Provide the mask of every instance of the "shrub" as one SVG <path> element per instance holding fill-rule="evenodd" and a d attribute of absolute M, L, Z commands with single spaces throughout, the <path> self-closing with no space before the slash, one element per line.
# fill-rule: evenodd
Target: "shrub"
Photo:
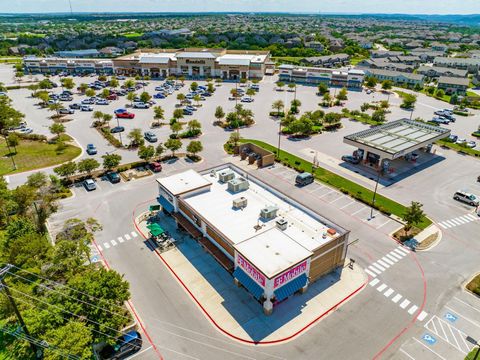
<path fill-rule="evenodd" d="M 118 148 L 122 147 L 122 143 L 110 133 L 110 129 L 106 127 L 102 127 L 104 128 L 97 128 L 101 131 L 99 131 L 109 143 Z"/>

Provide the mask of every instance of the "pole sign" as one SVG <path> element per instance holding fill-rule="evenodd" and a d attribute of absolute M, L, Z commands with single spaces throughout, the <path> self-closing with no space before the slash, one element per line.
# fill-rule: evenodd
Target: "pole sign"
<path fill-rule="evenodd" d="M 274 279 L 274 288 L 276 288 L 283 285 L 293 279 L 305 272 L 306 272 L 307 268 L 307 262 L 305 259 L 305 261 L 284 273 L 278 276 Z"/>
<path fill-rule="evenodd" d="M 237 254 L 237 264 L 254 280 L 263 287 L 265 287 L 266 281 L 266 277 L 262 274 L 245 259 L 239 254 Z"/>

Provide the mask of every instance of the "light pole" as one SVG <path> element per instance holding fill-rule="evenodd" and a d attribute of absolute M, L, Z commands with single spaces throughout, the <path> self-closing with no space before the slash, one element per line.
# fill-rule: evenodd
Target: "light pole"
<path fill-rule="evenodd" d="M 120 141 L 122 146 L 123 146 L 122 135 L 121 131 L 120 130 L 119 135 Z M 119 123 L 119 119 L 117 115 L 116 120 L 117 118 L 117 125 L 118 129 L 120 127 Z"/>
<path fill-rule="evenodd" d="M 14 156 L 11 150 L 10 146 L 8 142 L 7 136 L 4 133 L 4 139 L 6 143 L 8 150 L 9 154 L 11 155 L 10 157 L 12 162 L 13 168 L 13 170 L 16 170 L 17 168 L 16 164 L 14 160 Z"/>
<path fill-rule="evenodd" d="M 378 172 L 377 176 L 376 183 L 375 187 L 372 201 L 370 217 L 369 220 L 371 220 L 374 218 L 373 214 L 373 210 L 374 208 L 377 191 L 379 180 L 380 178 L 381 168 Z M 381 163 L 380 164 L 381 166 Z"/>

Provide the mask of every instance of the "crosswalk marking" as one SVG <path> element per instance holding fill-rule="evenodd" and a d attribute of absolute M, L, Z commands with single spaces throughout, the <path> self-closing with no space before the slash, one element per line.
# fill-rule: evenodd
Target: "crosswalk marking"
<path fill-rule="evenodd" d="M 403 259 L 402 258 L 402 257 L 398 255 L 398 254 L 393 251 L 392 250 L 389 254 L 394 257 L 398 259 L 399 260 Z"/>
<path fill-rule="evenodd" d="M 371 276 L 371 277 L 375 278 L 377 275 L 368 269 L 366 267 L 365 272 Z"/>
<path fill-rule="evenodd" d="M 405 299 L 400 305 L 401 308 L 404 309 L 410 304 L 410 301 L 407 299 Z"/>
<path fill-rule="evenodd" d="M 132 231 L 131 234 L 133 237 L 137 237 L 139 235 L 134 231 Z"/>
<path fill-rule="evenodd" d="M 125 234 L 124 236 L 127 241 L 131 239 L 130 235 L 129 234 Z"/>
<path fill-rule="evenodd" d="M 402 295 L 398 294 L 396 295 L 391 299 L 393 301 L 391 302 L 397 303 L 402 297 Z"/>
<path fill-rule="evenodd" d="M 122 237 L 118 237 L 117 240 L 121 243 L 125 242 L 124 241 Z"/>
<path fill-rule="evenodd" d="M 458 218 L 460 219 L 467 222 L 467 223 L 472 221 L 472 219 L 466 216 L 462 216 Z"/>
<path fill-rule="evenodd" d="M 384 296 L 388 298 L 394 291 L 392 288 L 389 288 L 384 294 Z"/>
<path fill-rule="evenodd" d="M 372 287 L 374 286 L 379 282 L 381 281 L 377 278 L 375 279 L 374 279 L 369 283 Z"/>
<path fill-rule="evenodd" d="M 405 253 L 397 249 L 392 250 L 395 251 L 396 254 L 402 257 L 405 257 L 406 255 Z"/>
<path fill-rule="evenodd" d="M 408 313 L 412 315 L 418 308 L 418 306 L 414 305 L 408 310 Z"/>
<path fill-rule="evenodd" d="M 374 267 L 373 266 L 369 266 L 368 268 L 378 274 L 381 274 L 381 271 L 380 271 Z"/>
<path fill-rule="evenodd" d="M 376 262 L 372 263 L 372 267 L 373 266 L 377 268 L 381 271 L 383 271 L 381 272 L 385 271 L 385 268 L 380 265 Z"/>
<path fill-rule="evenodd" d="M 385 256 L 381 258 L 383 259 L 382 260 L 390 265 L 394 265 L 394 262 L 393 262 Z"/>
<path fill-rule="evenodd" d="M 391 255 L 392 254 L 387 254 L 386 257 L 396 263 L 397 261 L 398 263 L 398 259 Z"/>
<path fill-rule="evenodd" d="M 105 246 L 103 247 L 107 249 L 110 248 L 110 244 L 106 242 L 103 244 Z"/>
<path fill-rule="evenodd" d="M 116 246 L 117 244 L 118 243 L 114 240 L 109 241 L 111 242 L 112 246 Z"/>
<path fill-rule="evenodd" d="M 386 287 L 387 289 L 387 285 L 383 283 L 383 284 L 380 285 L 377 289 L 377 291 L 382 292 Z"/>
<path fill-rule="evenodd" d="M 455 223 L 453 224 L 459 225 L 463 223 L 461 222 L 456 219 L 451 219 L 448 221 Z"/>
<path fill-rule="evenodd" d="M 471 222 L 477 220 L 479 220 L 479 218 L 472 214 L 466 214 L 458 217 L 447 220 L 437 223 L 444 229 L 446 229 L 470 223 Z"/>
<path fill-rule="evenodd" d="M 469 218 L 473 220 L 472 221 L 477 219 L 474 215 L 470 214 L 468 214 L 465 216 Z"/>
<path fill-rule="evenodd" d="M 397 249 L 398 249 L 406 254 L 409 254 L 410 252 L 410 251 L 401 246 L 397 247 Z"/>
<path fill-rule="evenodd" d="M 439 223 L 439 225 L 445 229 L 447 229 L 447 225 L 446 227 L 443 223 Z"/>
<path fill-rule="evenodd" d="M 390 266 L 386 263 L 383 261 L 379 259 L 380 260 L 377 260 L 378 263 L 384 267 L 388 269 Z"/>
<path fill-rule="evenodd" d="M 417 318 L 419 321 L 423 321 L 426 317 L 428 315 L 427 312 L 423 311 L 422 311 Z"/>

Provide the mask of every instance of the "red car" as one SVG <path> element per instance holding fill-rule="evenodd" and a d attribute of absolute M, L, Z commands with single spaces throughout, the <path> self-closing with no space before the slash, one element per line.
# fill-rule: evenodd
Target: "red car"
<path fill-rule="evenodd" d="M 121 118 L 132 119 L 135 117 L 135 114 L 130 112 L 123 112 L 121 113 L 117 113 L 116 116 L 117 118 Z"/>
<path fill-rule="evenodd" d="M 107 99 L 108 100 L 117 100 L 118 98 L 117 94 L 112 94 L 108 96 Z"/>

